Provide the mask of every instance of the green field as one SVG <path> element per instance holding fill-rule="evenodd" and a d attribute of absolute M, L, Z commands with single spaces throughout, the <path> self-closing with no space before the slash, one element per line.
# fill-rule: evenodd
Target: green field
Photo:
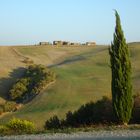
<path fill-rule="evenodd" d="M 45 90 L 39 95 L 29 103 L 25 105 L 18 111 L 14 113 L 10 113 L 0 118 L 0 122 L 2 123 L 14 116 L 21 118 L 28 119 L 35 122 L 38 128 L 42 128 L 46 120 L 53 115 L 56 114 L 60 117 L 63 118 L 65 114 L 68 110 L 75 110 L 81 105 L 87 102 L 91 101 L 95 101 L 99 99 L 105 95 L 111 97 L 111 91 L 110 87 L 111 79 L 111 74 L 108 50 L 108 46 L 82 47 L 57 47 L 59 48 L 41 46 L 43 47 L 35 46 L 23 46 L 21 47 L 0 47 L 0 61 L 2 65 L 2 69 L 0 71 L 0 92 L 1 98 L 0 102 L 4 101 L 5 96 L 12 83 L 16 81 L 14 80 L 21 75 L 22 69 L 27 65 L 22 61 L 27 57 L 34 61 L 34 63 L 43 64 L 49 67 L 56 73 L 57 79 L 55 83 Z M 138 93 L 140 90 L 140 85 L 139 87 L 140 79 L 140 43 L 133 43 L 129 45 L 131 53 L 131 57 L 133 70 L 133 76 L 132 74 L 134 93 Z"/>

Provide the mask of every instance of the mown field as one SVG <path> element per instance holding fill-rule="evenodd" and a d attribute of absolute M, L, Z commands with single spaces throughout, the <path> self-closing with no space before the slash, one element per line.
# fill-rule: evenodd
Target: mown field
<path fill-rule="evenodd" d="M 109 59 L 108 50 L 107 46 L 81 47 L 64 47 L 58 48 L 42 46 L 23 46 L 19 47 L 0 47 L 0 61 L 1 65 L 0 74 L 0 92 L 1 98 L 0 102 L 4 101 L 4 99 L 8 90 L 15 81 L 16 78 L 21 76 L 23 69 L 26 65 L 23 60 L 28 57 L 36 63 L 39 64 L 43 64 L 47 66 L 55 72 L 57 76 L 56 82 L 47 89 L 45 90 L 39 95 L 29 103 L 25 105 L 18 111 L 14 113 L 10 113 L 1 117 L 0 122 L 3 123 L 12 117 L 17 117 L 21 118 L 28 119 L 35 122 L 38 128 L 42 128 L 46 120 L 53 115 L 56 114 L 60 117 L 63 118 L 65 114 L 68 110 L 74 110 L 83 104 L 90 101 L 95 101 L 99 99 L 103 96 L 107 96 L 111 97 L 111 90 L 110 86 L 111 80 L 111 73 Z M 140 91 L 140 55 L 140 43 L 133 43 L 129 45 L 131 53 L 131 57 L 133 70 L 133 75 L 132 75 L 134 94 Z"/>

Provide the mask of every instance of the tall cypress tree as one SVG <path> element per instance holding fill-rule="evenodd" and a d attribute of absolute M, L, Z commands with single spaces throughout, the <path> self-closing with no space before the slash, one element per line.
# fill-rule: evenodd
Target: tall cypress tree
<path fill-rule="evenodd" d="M 129 54 L 128 46 L 126 43 L 126 41 L 122 30 L 120 18 L 118 13 L 115 10 L 116 21 L 116 25 L 115 30 L 113 43 L 112 41 L 111 46 L 109 49 L 110 59 L 111 63 L 112 75 L 112 99 L 114 114 L 116 118 L 118 123 L 124 124 L 128 124 L 129 121 L 131 117 L 132 110 L 133 104 L 132 93 L 131 74 L 131 64 Z"/>

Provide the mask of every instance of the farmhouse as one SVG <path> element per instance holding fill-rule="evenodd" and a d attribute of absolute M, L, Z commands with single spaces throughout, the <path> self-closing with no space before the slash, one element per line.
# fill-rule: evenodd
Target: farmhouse
<path fill-rule="evenodd" d="M 86 42 L 87 47 L 88 46 L 91 46 L 96 45 L 96 42 Z"/>
<path fill-rule="evenodd" d="M 63 41 L 53 41 L 53 45 L 63 45 Z"/>
<path fill-rule="evenodd" d="M 82 44 L 78 43 L 70 43 L 70 45 L 74 46 L 78 46 Z"/>
<path fill-rule="evenodd" d="M 63 45 L 70 45 L 70 42 L 64 41 L 63 40 Z"/>
<path fill-rule="evenodd" d="M 64 41 L 53 41 L 53 45 L 70 45 L 70 42 Z"/>
<path fill-rule="evenodd" d="M 45 45 L 51 45 L 51 43 L 49 42 L 40 42 L 39 44 L 40 46 Z"/>

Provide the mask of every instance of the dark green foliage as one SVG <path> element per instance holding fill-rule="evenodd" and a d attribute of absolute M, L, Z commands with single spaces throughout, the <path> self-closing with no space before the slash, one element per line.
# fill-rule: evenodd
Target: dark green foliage
<path fill-rule="evenodd" d="M 0 105 L 0 114 L 1 116 L 3 112 L 4 114 L 4 110 L 3 105 Z"/>
<path fill-rule="evenodd" d="M 132 113 L 132 117 L 130 123 L 136 123 L 140 124 L 140 94 L 136 94 L 134 97 L 134 105 Z"/>
<path fill-rule="evenodd" d="M 23 96 L 26 96 L 24 95 L 28 92 L 29 82 L 30 79 L 28 78 L 23 78 L 17 81 L 17 82 L 10 91 L 10 96 L 9 94 L 10 98 L 10 99 L 15 100 L 21 100 Z"/>
<path fill-rule="evenodd" d="M 40 65 L 33 65 L 29 66 L 29 67 L 26 73 L 26 77 L 30 77 L 31 80 L 30 85 L 29 92 L 32 94 L 36 93 L 35 94 L 41 93 L 40 92 L 46 85 L 55 80 L 55 74 L 44 66 Z"/>
<path fill-rule="evenodd" d="M 48 129 L 53 129 L 67 127 L 77 127 L 90 125 L 94 124 L 98 124 L 103 123 L 103 124 L 110 123 L 113 121 L 113 117 L 112 104 L 111 100 L 106 97 L 103 97 L 103 98 L 95 103 L 93 102 L 91 102 L 81 106 L 78 110 L 74 111 L 73 114 L 70 110 L 66 115 L 66 119 L 64 120 L 59 120 L 57 116 L 55 116 L 46 122 L 45 128 Z"/>
<path fill-rule="evenodd" d="M 10 99 L 19 102 L 26 102 L 30 100 L 36 95 L 40 93 L 42 89 L 46 87 L 49 83 L 55 80 L 55 74 L 47 68 L 45 66 L 39 65 L 32 65 L 28 67 L 28 68 L 25 72 L 23 78 L 17 81 L 17 82 L 10 91 L 9 94 Z"/>
<path fill-rule="evenodd" d="M 51 120 L 46 121 L 45 126 L 45 128 L 50 129 L 57 129 L 61 128 L 61 122 L 57 116 L 56 115 L 51 118 L 49 119 Z"/>
<path fill-rule="evenodd" d="M 72 112 L 68 112 L 66 115 L 66 120 L 65 120 L 67 125 L 72 126 L 79 127 L 81 125 L 88 125 L 102 123 L 109 123 L 111 122 L 113 118 L 112 117 L 112 105 L 111 100 L 106 97 L 103 97 L 103 98 L 95 103 L 93 102 L 91 102 L 81 106 L 78 110 L 73 112 L 72 114 Z"/>
<path fill-rule="evenodd" d="M 128 46 L 127 47 L 126 41 L 124 37 L 123 31 L 122 31 L 120 18 L 116 10 L 116 26 L 114 36 L 114 40 L 112 44 L 111 43 L 111 47 L 109 50 L 111 63 L 112 75 L 112 98 L 114 114 L 116 118 L 118 123 L 127 124 L 129 121 L 131 117 L 132 109 L 133 105 L 132 94 L 131 73 L 131 62 L 130 62 Z"/>

